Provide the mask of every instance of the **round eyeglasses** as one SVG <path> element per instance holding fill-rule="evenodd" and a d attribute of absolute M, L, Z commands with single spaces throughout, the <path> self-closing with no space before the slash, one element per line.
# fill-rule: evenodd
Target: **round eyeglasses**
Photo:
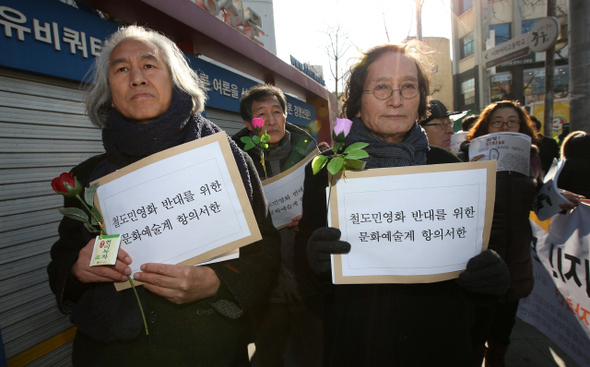
<path fill-rule="evenodd" d="M 419 89 L 417 85 L 411 84 L 407 84 L 398 89 L 394 89 L 387 85 L 380 85 L 371 90 L 363 90 L 364 92 L 371 93 L 379 100 L 385 100 L 391 97 L 395 91 L 399 91 L 402 98 L 407 99 L 411 99 L 415 97 L 419 94 Z"/>
<path fill-rule="evenodd" d="M 507 121 L 497 120 L 492 120 L 489 125 L 495 128 L 499 128 L 505 125 L 509 128 L 514 128 L 519 126 L 520 125 L 520 121 L 518 120 L 511 120 Z"/>
<path fill-rule="evenodd" d="M 446 130 L 450 127 L 452 127 L 454 126 L 454 122 L 450 120 L 447 121 L 438 123 L 432 123 L 422 125 L 424 126 L 437 126 L 442 130 Z"/>

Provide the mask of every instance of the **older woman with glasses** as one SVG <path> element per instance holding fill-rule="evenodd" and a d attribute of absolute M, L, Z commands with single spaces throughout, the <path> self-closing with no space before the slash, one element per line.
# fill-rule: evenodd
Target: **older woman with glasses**
<path fill-rule="evenodd" d="M 496 181 L 496 191 L 493 222 L 489 244 L 489 248 L 495 250 L 507 264 L 510 274 L 510 289 L 497 303 L 478 306 L 476 314 L 476 323 L 472 332 L 474 353 L 477 363 L 473 364 L 480 366 L 485 354 L 486 366 L 504 366 L 504 357 L 510 342 L 510 336 L 515 320 L 519 300 L 528 296 L 532 290 L 534 282 L 530 249 L 532 234 L 529 217 L 534 197 L 538 188 L 542 185 L 541 167 L 535 144 L 538 139 L 533 123 L 529 117 L 516 102 L 509 101 L 493 102 L 485 108 L 471 129 L 461 147 L 462 152 L 468 160 L 469 142 L 478 137 L 491 133 L 508 132 L 520 133 L 530 136 L 532 140 L 530 159 L 530 173 L 526 175 L 516 172 L 497 172 Z M 471 161 L 480 160 L 484 155 L 479 155 L 471 158 Z"/>
<path fill-rule="evenodd" d="M 470 333 L 473 296 L 498 297 L 506 291 L 509 282 L 505 264 L 493 251 L 487 251 L 471 259 L 458 281 L 453 280 L 423 284 L 380 284 L 332 285 L 330 281 L 330 253 L 348 253 L 352 245 L 340 240 L 340 230 L 326 226 L 326 191 L 328 176 L 326 168 L 314 175 L 308 165 L 304 183 L 303 212 L 295 247 L 302 282 L 308 281 L 325 295 L 324 310 L 324 366 L 470 366 L 472 361 Z M 382 45 L 369 50 L 351 70 L 347 86 L 343 114 L 354 122 L 346 138 L 345 145 L 361 142 L 370 143 L 365 150 L 370 154 L 365 163 L 367 169 L 459 162 L 455 155 L 441 148 L 429 146 L 425 131 L 416 123 L 425 118 L 428 105 L 429 81 L 420 42 L 415 41 L 399 45 Z M 322 154 L 334 154 L 329 150 Z"/>

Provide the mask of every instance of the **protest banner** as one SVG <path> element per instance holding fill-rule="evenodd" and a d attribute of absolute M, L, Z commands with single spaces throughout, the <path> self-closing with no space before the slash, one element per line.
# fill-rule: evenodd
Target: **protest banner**
<path fill-rule="evenodd" d="M 100 179 L 95 201 L 102 214 L 107 234 L 121 234 L 121 247 L 133 258 L 132 273 L 140 271 L 139 266 L 148 262 L 173 264 L 194 265 L 262 239 L 245 189 L 225 132 L 221 132 L 152 155 Z M 128 288 L 129 283 L 116 283 L 117 290 Z"/>
<path fill-rule="evenodd" d="M 487 248 L 491 225 L 495 187 L 495 162 L 477 162 L 376 169 L 357 171 L 346 171 L 335 176 L 337 180 L 330 195 L 330 225 L 339 228 L 342 233 L 342 240 L 348 241 L 353 248 L 347 255 L 332 255 L 333 280 L 335 284 L 376 283 L 426 283 L 456 278 L 465 267 L 468 260 Z"/>
<path fill-rule="evenodd" d="M 561 204 L 573 204 L 561 194 L 562 190 L 557 187 L 558 177 L 565 163 L 565 159 L 557 160 L 555 158 L 552 164 L 544 179 L 544 184 L 540 190 L 537 193 L 534 199 L 533 205 L 533 209 L 539 220 L 543 221 L 562 211 L 560 207 Z"/>
<path fill-rule="evenodd" d="M 305 166 L 320 152 L 316 150 L 294 166 L 285 171 L 262 182 L 264 190 L 265 196 L 269 204 L 269 209 L 272 217 L 273 223 L 277 229 L 284 228 L 295 217 L 302 214 L 303 185 L 305 176 Z"/>
<path fill-rule="evenodd" d="M 469 157 L 472 158 L 478 155 L 485 155 L 480 161 L 497 160 L 497 171 L 514 171 L 519 172 L 528 176 L 529 172 L 531 143 L 531 137 L 521 133 L 502 132 L 498 133 L 494 133 L 481 136 L 472 140 L 469 149 Z"/>
<path fill-rule="evenodd" d="M 540 330 L 581 366 L 590 366 L 590 268 L 589 264 L 590 228 L 590 205 L 580 204 L 578 208 L 564 215 L 560 214 L 546 221 L 539 221 L 535 214 L 531 212 L 531 225 L 533 230 L 532 253 L 535 284 L 531 295 L 520 301 L 517 316 Z"/>

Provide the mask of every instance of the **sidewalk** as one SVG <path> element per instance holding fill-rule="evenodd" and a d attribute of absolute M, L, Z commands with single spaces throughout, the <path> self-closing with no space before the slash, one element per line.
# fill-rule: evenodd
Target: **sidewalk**
<path fill-rule="evenodd" d="M 517 318 L 516 324 L 511 335 L 511 343 L 506 356 L 506 367 L 582 367 L 574 361 L 548 338 L 534 327 L 527 323 Z"/>
<path fill-rule="evenodd" d="M 506 367 L 582 367 L 574 361 L 548 338 L 534 327 L 518 318 L 511 335 L 511 343 L 505 359 Z M 249 344 L 250 358 L 254 353 L 255 348 L 254 344 Z M 251 366 L 255 366 L 258 364 L 254 360 Z"/>

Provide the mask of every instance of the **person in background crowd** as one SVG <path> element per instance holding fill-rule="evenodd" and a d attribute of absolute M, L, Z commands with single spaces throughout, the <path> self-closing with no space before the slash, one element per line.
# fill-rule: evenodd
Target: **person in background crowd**
<path fill-rule="evenodd" d="M 562 128 L 562 132 L 558 134 L 558 145 L 561 147 L 565 138 L 570 132 L 570 127 L 569 123 L 565 123 Z"/>
<path fill-rule="evenodd" d="M 451 137 L 455 131 L 453 130 L 454 122 L 448 117 L 460 112 L 450 112 L 443 103 L 437 100 L 430 100 L 429 109 L 429 114 L 427 118 L 420 122 L 420 126 L 422 126 L 426 132 L 430 146 L 438 146 L 450 152 L 451 147 Z"/>
<path fill-rule="evenodd" d="M 471 129 L 477 120 L 479 116 L 480 115 L 471 115 L 464 118 L 461 123 L 462 129 L 462 131 L 467 132 Z"/>
<path fill-rule="evenodd" d="M 330 145 L 327 142 L 323 141 L 318 144 L 318 148 L 320 152 L 323 152 L 329 149 L 330 149 Z"/>
<path fill-rule="evenodd" d="M 294 362 L 298 366 L 321 366 L 322 346 L 322 324 L 318 314 L 305 303 L 311 299 L 302 299 L 307 296 L 296 281 L 293 269 L 293 243 L 300 215 L 286 227 L 280 230 L 281 240 L 281 266 L 278 278 L 274 278 L 272 291 L 251 311 L 255 332 L 256 358 L 260 367 L 273 366 L 283 366 Z M 243 148 L 245 144 L 239 138 L 253 135 L 252 118 L 262 118 L 264 122 L 261 133 L 267 132 L 270 136 L 269 147 L 264 153 L 266 171 L 269 178 L 279 174 L 298 163 L 317 148 L 316 142 L 307 132 L 293 124 L 286 122 L 286 98 L 281 90 L 271 85 L 257 85 L 243 94 L 240 105 L 241 116 L 247 126 L 233 136 L 237 145 Z M 255 163 L 261 178 L 265 177 L 258 148 L 254 148 L 247 151 Z"/>
<path fill-rule="evenodd" d="M 540 133 L 542 125 L 540 121 L 534 116 L 529 116 L 534 123 L 535 131 L 539 139 L 537 143 L 539 150 L 539 155 L 543 172 L 543 178 L 551 166 L 554 159 L 559 159 L 560 154 L 559 151 L 559 147 L 557 143 L 553 138 L 545 136 Z"/>
<path fill-rule="evenodd" d="M 306 168 L 303 203 L 303 214 L 296 239 L 295 253 L 300 279 L 321 289 L 325 296 L 325 348 L 324 357 L 326 366 L 409 366 L 420 367 L 441 366 L 458 367 L 471 365 L 471 340 L 469 334 L 473 309 L 473 299 L 482 296 L 498 297 L 506 291 L 509 282 L 506 264 L 492 251 L 485 251 L 471 259 L 459 279 L 423 284 L 375 284 L 331 285 L 330 253 L 349 253 L 351 244 L 340 240 L 340 229 L 327 227 L 326 189 L 328 185 L 328 175 L 326 167 L 314 175 L 309 164 Z M 417 122 L 425 118 L 427 113 L 429 84 L 423 46 L 419 41 L 412 40 L 400 45 L 388 44 L 372 48 L 350 69 L 342 115 L 353 121 L 345 146 L 361 141 L 370 144 L 364 149 L 370 154 L 366 161 L 366 169 L 460 162 L 457 157 L 443 148 L 429 146 L 426 134 Z M 329 150 L 323 154 L 334 154 Z"/>
<path fill-rule="evenodd" d="M 558 179 L 558 187 L 571 192 L 585 196 L 585 198 L 590 198 L 590 135 L 583 131 L 574 131 L 564 139 L 561 150 L 561 157 L 566 160 Z"/>
<path fill-rule="evenodd" d="M 496 173 L 496 190 L 493 221 L 489 243 L 489 248 L 497 252 L 507 264 L 510 274 L 510 287 L 504 296 L 495 304 L 478 304 L 476 311 L 476 323 L 472 331 L 474 361 L 473 366 L 480 366 L 485 356 L 486 367 L 504 366 L 504 358 L 510 343 L 510 336 L 515 320 L 519 300 L 529 295 L 532 290 L 534 282 L 530 246 L 532 235 L 529 216 L 535 194 L 542 184 L 541 169 L 535 144 L 539 138 L 529 117 L 520 107 L 517 102 L 507 101 L 493 102 L 485 108 L 468 134 L 465 143 L 461 147 L 467 160 L 475 161 L 481 159 L 483 155 L 469 158 L 469 142 L 476 138 L 487 134 L 501 132 L 516 132 L 528 135 L 532 140 L 530 159 L 530 171 L 528 175 L 513 171 L 502 171 Z"/>
<path fill-rule="evenodd" d="M 51 250 L 51 262 L 48 267 L 49 282 L 60 309 L 78 328 L 73 343 L 72 361 L 74 366 L 241 366 L 249 366 L 247 347 L 251 333 L 249 320 L 244 316 L 268 289 L 278 267 L 280 237 L 272 222 L 266 200 L 253 162 L 232 140 L 228 140 L 262 235 L 261 240 L 240 249 L 239 259 L 195 267 L 180 265 L 146 263 L 133 277 L 145 284 L 136 287 L 145 311 L 149 326 L 149 337 L 145 334 L 142 320 L 135 296 L 131 289 L 117 292 L 113 283 L 127 280 L 132 260 L 124 250 L 119 249 L 116 265 L 89 267 L 95 239 L 81 222 L 65 217 L 59 225 L 59 238 Z M 95 61 L 93 80 L 85 103 L 91 121 L 101 129 L 106 153 L 91 158 L 75 167 L 72 172 L 84 185 L 150 155 L 221 131 L 218 127 L 201 116 L 206 96 L 201 81 L 189 66 L 183 54 L 171 40 L 150 29 L 136 26 L 129 26 L 120 29 L 109 37 Z M 66 207 L 81 206 L 74 198 L 65 198 Z M 162 251 L 174 244 L 162 243 Z"/>

